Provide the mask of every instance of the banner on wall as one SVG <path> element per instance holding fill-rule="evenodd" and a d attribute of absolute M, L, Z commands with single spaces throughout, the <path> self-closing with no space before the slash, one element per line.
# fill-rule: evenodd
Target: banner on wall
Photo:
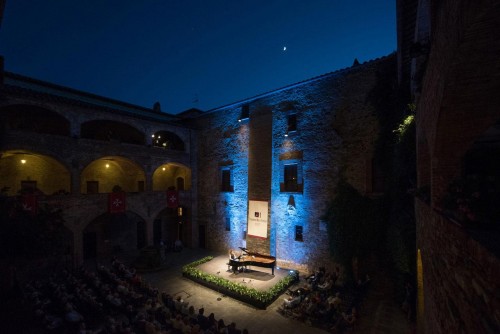
<path fill-rule="evenodd" d="M 267 238 L 268 214 L 268 201 L 253 201 L 249 201 L 248 218 L 248 230 L 247 235 L 260 238 Z"/>
<path fill-rule="evenodd" d="M 37 198 L 35 194 L 26 194 L 22 196 L 22 208 L 23 210 L 28 212 L 32 215 L 36 215 L 38 212 L 38 203 Z"/>
<path fill-rule="evenodd" d="M 177 208 L 179 205 L 179 194 L 177 190 L 168 190 L 167 193 L 167 207 L 172 208 Z"/>
<path fill-rule="evenodd" d="M 124 213 L 126 210 L 126 193 L 124 192 L 113 192 L 108 194 L 108 212 L 111 213 Z"/>

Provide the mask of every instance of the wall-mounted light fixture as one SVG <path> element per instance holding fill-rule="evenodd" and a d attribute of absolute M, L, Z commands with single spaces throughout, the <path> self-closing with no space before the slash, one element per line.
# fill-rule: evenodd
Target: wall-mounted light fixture
<path fill-rule="evenodd" d="M 241 122 L 249 119 L 249 105 L 243 105 L 241 108 L 241 113 L 239 118 L 238 121 Z"/>
<path fill-rule="evenodd" d="M 27 163 L 26 162 L 26 161 L 27 160 L 23 159 L 19 161 L 23 164 Z"/>
<path fill-rule="evenodd" d="M 110 168 L 108 167 L 111 165 L 107 164 L 105 166 L 106 168 Z"/>

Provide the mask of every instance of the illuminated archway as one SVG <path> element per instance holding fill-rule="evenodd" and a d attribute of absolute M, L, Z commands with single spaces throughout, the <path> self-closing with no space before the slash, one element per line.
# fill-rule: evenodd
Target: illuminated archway
<path fill-rule="evenodd" d="M 70 172 L 63 164 L 51 157 L 27 151 L 9 151 L 1 153 L 0 164 L 0 188 L 3 188 L 8 196 L 13 196 L 17 194 L 24 188 L 30 188 L 46 195 L 61 194 L 65 194 L 71 192 L 71 177 Z"/>
<path fill-rule="evenodd" d="M 185 147 L 183 140 L 179 136 L 172 132 L 166 131 L 159 131 L 152 135 L 152 144 L 153 146 L 171 150 L 184 151 Z"/>
<path fill-rule="evenodd" d="M 123 157 L 115 156 L 106 156 L 92 162 L 81 172 L 81 193 L 93 194 L 94 193 L 111 193 L 116 185 L 126 192 L 136 192 L 144 190 L 145 174 L 142 168 L 137 164 L 131 160 Z"/>
<path fill-rule="evenodd" d="M 180 190 L 190 190 L 191 186 L 191 170 L 187 167 L 181 164 L 173 163 L 168 163 L 160 166 L 154 171 L 153 176 L 153 191 L 164 191 L 171 187 L 175 187 L 175 189 Z M 184 187 L 184 189 L 180 189 L 180 187 Z"/>

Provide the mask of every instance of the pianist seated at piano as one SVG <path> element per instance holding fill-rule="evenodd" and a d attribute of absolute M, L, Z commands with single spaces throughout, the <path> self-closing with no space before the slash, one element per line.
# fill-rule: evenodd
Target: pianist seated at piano
<path fill-rule="evenodd" d="M 233 267 L 233 272 L 237 272 L 239 267 L 241 269 L 251 266 L 263 267 L 272 269 L 272 275 L 274 275 L 274 269 L 276 262 L 276 258 L 272 256 L 260 254 L 256 252 L 250 252 L 247 248 L 240 247 L 241 251 L 242 251 L 238 257 L 233 250 L 230 250 L 230 254 L 229 265 Z M 234 254 L 234 260 L 232 257 Z"/>
<path fill-rule="evenodd" d="M 231 260 L 235 260 L 236 258 L 236 257 L 235 253 L 233 249 L 231 249 L 229 253 L 230 257 Z"/>

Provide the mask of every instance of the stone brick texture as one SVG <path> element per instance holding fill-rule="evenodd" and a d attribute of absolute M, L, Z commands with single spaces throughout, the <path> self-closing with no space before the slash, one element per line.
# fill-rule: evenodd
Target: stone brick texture
<path fill-rule="evenodd" d="M 430 207 L 416 199 L 417 235 L 417 244 L 422 253 L 425 303 L 423 316 L 425 324 L 419 331 L 430 333 L 498 333 L 500 329 L 499 259 L 471 237 L 467 230 L 454 224 L 436 211 L 448 186 L 454 179 L 463 175 L 464 157 L 478 139 L 500 119 L 500 57 L 500 5 L 498 1 L 447 0 L 443 1 L 431 1 L 429 7 L 431 42 L 421 93 L 417 94 L 417 158 L 418 186 L 431 186 L 431 200 Z"/>
<path fill-rule="evenodd" d="M 191 150 L 197 134 L 193 130 L 179 126 L 169 121 L 172 117 L 167 115 L 159 116 L 138 107 L 137 114 L 116 110 L 111 107 L 103 107 L 82 102 L 76 93 L 70 98 L 61 98 L 48 94 L 35 93 L 29 90 L 17 89 L 6 85 L 1 92 L 0 113 L 2 122 L 1 149 L 3 166 L 11 166 L 15 164 L 5 162 L 19 154 L 28 154 L 29 158 L 38 162 L 18 175 L 7 168 L 0 170 L 0 175 L 4 183 L 14 179 L 16 184 L 9 195 L 16 195 L 19 180 L 36 180 L 39 188 L 47 195 L 40 197 L 41 204 L 47 203 L 63 210 L 65 225 L 73 233 L 75 265 L 82 261 L 82 235 L 85 228 L 98 217 L 107 213 L 107 194 L 86 195 L 85 186 L 85 169 L 97 160 L 106 157 L 111 157 L 121 163 L 122 173 L 115 181 L 120 183 L 128 193 L 127 198 L 127 209 L 134 218 L 145 223 L 148 244 L 153 244 L 153 222 L 166 207 L 166 195 L 164 191 L 152 192 L 153 173 L 163 164 L 174 163 L 189 169 L 196 165 Z M 144 134 L 144 145 L 80 138 L 80 128 L 83 123 L 95 120 L 112 120 L 130 125 Z M 9 128 L 9 125 L 15 123 L 16 112 L 21 115 L 23 108 L 40 107 L 42 112 L 56 120 L 61 119 L 55 126 L 64 126 L 69 122 L 70 136 L 39 133 L 33 132 L 37 124 L 27 124 L 27 130 Z M 169 131 L 178 135 L 185 143 L 185 151 L 166 150 L 148 145 L 152 132 Z M 181 203 L 190 215 L 195 214 L 197 204 L 196 189 L 188 188 L 181 192 Z M 182 239 L 189 246 L 196 242 L 193 235 L 196 230 L 191 227 L 192 221 L 188 218 Z M 145 192 L 137 192 L 137 180 L 145 180 Z M 69 195 L 51 195 L 61 189 L 68 191 Z M 114 184 L 102 185 L 101 190 L 109 192 Z M 13 107 L 17 111 L 8 113 Z M 192 182 L 197 181 L 194 175 Z M 92 174 L 89 179 L 97 176 Z M 7 184 L 0 184 L 3 188 Z"/>
<path fill-rule="evenodd" d="M 214 110 L 201 117 L 198 121 L 200 143 L 198 147 L 198 168 L 199 222 L 206 225 L 209 237 L 207 247 L 221 251 L 244 246 L 254 251 L 275 256 L 280 266 L 310 271 L 321 265 L 331 265 L 327 232 L 321 220 L 328 203 L 335 195 L 335 186 L 342 175 L 362 193 L 371 188 L 367 183 L 368 167 L 367 161 L 371 161 L 378 132 L 378 123 L 375 113 L 377 106 L 368 96 L 374 89 L 381 75 L 395 75 L 395 55 L 386 57 L 332 73 L 265 94 L 259 97 Z M 269 200 L 269 232 L 267 240 L 256 240 L 250 237 L 245 238 L 248 200 Z M 288 154 L 299 162 L 299 182 L 303 182 L 302 190 L 297 192 L 281 192 L 280 185 L 283 181 L 283 158 Z M 221 192 L 221 165 L 232 165 L 234 192 Z M 297 130 L 285 137 L 287 130 L 287 117 L 290 113 L 297 115 Z M 249 106 L 250 118 L 242 122 L 237 122 L 244 104 Z M 295 241 L 295 226 L 303 226 L 303 241 Z M 231 219 L 231 229 L 227 232 L 225 222 Z"/>
<path fill-rule="evenodd" d="M 424 327 L 418 330 L 427 333 L 497 333 L 500 326 L 500 297 L 498 293 L 500 289 L 500 260 L 477 241 L 471 238 L 465 230 L 436 212 L 428 205 L 418 199 L 415 204 L 416 216 L 418 223 L 418 243 L 421 251 L 423 264 L 424 304 Z"/>

